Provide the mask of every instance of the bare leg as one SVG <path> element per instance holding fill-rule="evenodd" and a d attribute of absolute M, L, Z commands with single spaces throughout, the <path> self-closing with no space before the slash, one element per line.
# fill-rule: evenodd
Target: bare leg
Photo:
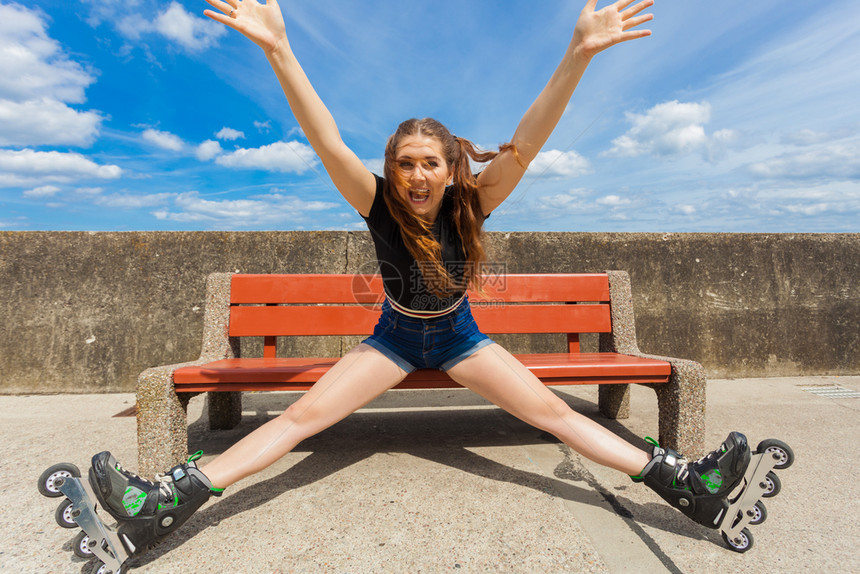
<path fill-rule="evenodd" d="M 339 361 L 306 393 L 277 418 L 263 425 L 245 437 L 201 469 L 215 487 L 226 488 L 241 479 L 262 470 L 289 452 L 300 442 L 334 424 L 397 384 L 408 374 L 374 348 L 361 343 Z"/>
<path fill-rule="evenodd" d="M 574 411 L 561 399 L 554 394 L 532 373 L 508 352 L 496 343 L 482 349 L 453 367 L 447 372 L 454 380 L 477 393 L 524 421 L 554 435 L 576 451 L 591 460 L 633 476 L 641 472 L 651 458 L 647 453 L 625 441 L 601 425 Z"/>

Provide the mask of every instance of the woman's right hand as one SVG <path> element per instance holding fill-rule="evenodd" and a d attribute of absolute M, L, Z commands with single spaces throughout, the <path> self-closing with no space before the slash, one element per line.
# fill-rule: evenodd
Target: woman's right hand
<path fill-rule="evenodd" d="M 212 19 L 222 23 L 240 32 L 268 53 L 274 51 L 279 43 L 286 40 L 286 34 L 283 16 L 279 7 L 277 0 L 268 0 L 263 4 L 255 0 L 205 0 L 218 11 L 205 10 L 204 14 Z"/>

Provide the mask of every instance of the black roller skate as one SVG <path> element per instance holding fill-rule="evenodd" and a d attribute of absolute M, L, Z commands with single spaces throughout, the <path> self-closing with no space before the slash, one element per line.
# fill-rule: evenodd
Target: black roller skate
<path fill-rule="evenodd" d="M 688 462 L 683 456 L 671 449 L 663 449 L 652 440 L 646 439 L 654 445 L 652 459 L 639 476 L 632 479 L 637 482 L 643 482 L 673 506 L 699 524 L 721 531 L 724 540 L 733 551 L 744 552 L 752 548 L 753 538 L 746 526 L 761 524 L 767 517 L 765 506 L 759 498 L 776 496 L 782 487 L 773 469 L 785 469 L 793 463 L 794 455 L 789 445 L 775 439 L 769 439 L 761 442 L 754 453 L 750 451 L 746 437 L 738 432 L 732 432 L 717 450 L 694 462 Z"/>
<path fill-rule="evenodd" d="M 54 515 L 60 526 L 68 528 L 78 527 L 82 529 L 73 543 L 73 553 L 84 558 L 95 556 L 100 560 L 92 571 L 98 574 L 118 574 L 124 571 L 125 562 L 180 526 L 213 495 L 221 495 L 197 467 L 196 461 L 202 453 L 195 454 L 185 463 L 176 466 L 164 475 L 156 475 L 156 481 L 148 481 L 123 469 L 108 451 L 94 455 L 87 482 L 80 479 L 79 468 L 63 462 L 46 470 L 39 479 L 39 491 L 47 497 L 67 496 Z M 118 522 L 115 528 L 108 527 L 96 513 L 99 505 Z"/>

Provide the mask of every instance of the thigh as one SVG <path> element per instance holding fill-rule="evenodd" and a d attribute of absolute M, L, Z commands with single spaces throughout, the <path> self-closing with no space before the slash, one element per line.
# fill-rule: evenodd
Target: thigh
<path fill-rule="evenodd" d="M 335 423 L 373 400 L 385 391 L 397 385 L 408 373 L 393 362 L 393 361 L 371 346 L 361 343 L 345 355 L 298 400 L 290 406 L 285 414 L 296 423 L 314 427 L 308 430 L 310 435 Z"/>
<path fill-rule="evenodd" d="M 527 368 L 500 345 L 493 343 L 483 348 L 446 371 L 456 382 L 473 391 L 526 422 L 545 430 L 550 430 L 561 416 L 568 415 L 571 411 L 568 405 L 551 391 Z"/>

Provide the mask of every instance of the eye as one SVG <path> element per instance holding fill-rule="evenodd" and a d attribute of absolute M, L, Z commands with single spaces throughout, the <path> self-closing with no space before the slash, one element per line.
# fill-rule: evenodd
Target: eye
<path fill-rule="evenodd" d="M 429 160 L 427 163 L 427 165 L 431 168 L 436 168 L 439 166 L 439 162 L 435 160 Z"/>
<path fill-rule="evenodd" d="M 398 166 L 401 170 L 408 171 L 412 170 L 414 168 L 414 164 L 412 162 L 408 161 L 400 161 L 399 163 L 398 161 Z"/>

